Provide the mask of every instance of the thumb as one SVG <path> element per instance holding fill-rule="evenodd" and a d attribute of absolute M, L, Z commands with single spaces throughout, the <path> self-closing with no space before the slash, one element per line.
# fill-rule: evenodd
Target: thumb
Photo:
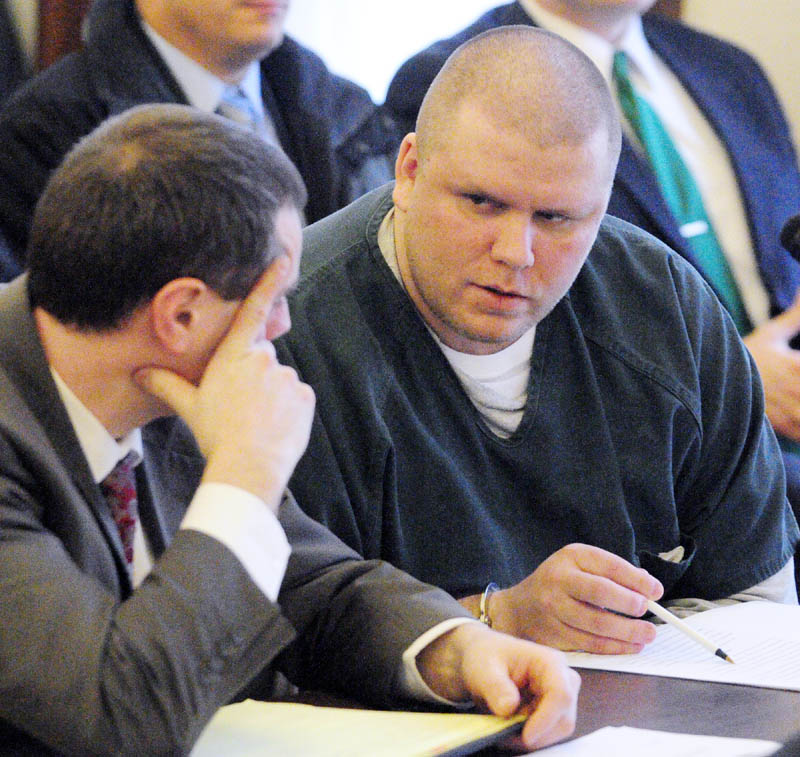
<path fill-rule="evenodd" d="M 477 673 L 471 687 L 475 696 L 480 697 L 493 714 L 503 717 L 509 717 L 517 711 L 521 701 L 520 693 L 516 685 L 511 678 L 508 670 L 502 659 L 495 658 L 487 660 Z"/>
<path fill-rule="evenodd" d="M 173 409 L 177 414 L 185 419 L 191 408 L 196 387 L 179 375 L 169 370 L 155 367 L 140 368 L 132 375 L 138 385 L 146 391 L 159 399 Z"/>

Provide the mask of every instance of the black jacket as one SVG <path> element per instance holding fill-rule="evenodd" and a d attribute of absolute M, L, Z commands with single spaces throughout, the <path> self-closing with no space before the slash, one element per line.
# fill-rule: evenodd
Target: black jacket
<path fill-rule="evenodd" d="M 95 0 L 87 19 L 85 48 L 56 63 L 17 91 L 0 112 L 0 231 L 16 259 L 23 261 L 33 209 L 50 173 L 74 143 L 108 117 L 136 105 L 151 102 L 187 103 L 186 97 L 140 26 L 133 0 Z M 391 121 L 360 86 L 331 73 L 317 55 L 288 37 L 261 64 L 264 103 L 275 123 L 282 146 L 300 171 L 310 193 L 305 217 L 310 223 L 331 213 L 369 190 L 386 182 L 393 174 L 391 154 L 400 141 Z"/>

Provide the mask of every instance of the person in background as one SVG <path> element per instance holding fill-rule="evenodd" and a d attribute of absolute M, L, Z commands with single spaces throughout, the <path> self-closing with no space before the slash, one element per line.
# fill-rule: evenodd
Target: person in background
<path fill-rule="evenodd" d="M 0 287 L 4 283 L 9 281 L 16 277 L 22 270 L 20 265 L 16 258 L 12 255 L 9 247 L 0 233 Z"/>
<path fill-rule="evenodd" d="M 145 105 L 111 119 L 78 143 L 50 178 L 33 218 L 28 271 L 0 290 L 0 686 L 0 754 L 186 754 L 215 710 L 236 696 L 270 697 L 278 672 L 300 687 L 338 692 L 366 702 L 395 705 L 407 698 L 447 705 L 474 700 L 505 716 L 524 706 L 531 713 L 521 735 L 529 748 L 566 737 L 573 729 L 579 679 L 557 652 L 483 628 L 443 591 L 419 583 L 385 563 L 363 561 L 321 526 L 303 515 L 284 486 L 307 443 L 315 393 L 276 358 L 271 341 L 290 327 L 285 295 L 297 281 L 305 189 L 297 171 L 279 148 L 223 118 L 180 105 Z"/>
<path fill-rule="evenodd" d="M 607 211 L 656 235 L 690 262 L 705 277 L 731 313 L 759 369 L 764 386 L 767 414 L 780 439 L 786 469 L 788 497 L 797 515 L 800 511 L 800 355 L 795 347 L 800 326 L 800 266 L 780 245 L 781 226 L 800 209 L 800 173 L 791 134 L 776 94 L 758 64 L 743 50 L 657 13 L 647 13 L 654 0 L 521 0 L 494 8 L 458 34 L 434 44 L 405 62 L 391 82 L 385 103 L 406 130 L 411 131 L 424 93 L 449 54 L 461 43 L 490 28 L 508 24 L 536 25 L 556 32 L 580 48 L 593 60 L 613 88 L 623 120 L 623 145 Z"/>
<path fill-rule="evenodd" d="M 24 58 L 10 11 L 8 1 L 0 0 L 0 107 L 6 99 L 27 77 L 28 73 Z M 20 273 L 21 268 L 17 259 L 12 253 L 8 244 L 0 232 L 0 282 L 5 282 L 10 280 Z"/>
<path fill-rule="evenodd" d="M 0 105 L 26 79 L 29 73 L 15 27 L 7 0 L 0 0 Z"/>
<path fill-rule="evenodd" d="M 433 81 L 420 109 L 416 128 L 400 145 L 394 182 L 305 230 L 301 282 L 289 300 L 294 329 L 275 344 L 282 361 L 293 366 L 317 392 L 317 412 L 308 448 L 290 484 L 299 504 L 365 557 L 381 557 L 452 594 L 492 627 L 554 646 L 603 653 L 634 653 L 654 638 L 655 626 L 643 618 L 648 600 L 661 599 L 680 613 L 753 598 L 797 603 L 792 557 L 800 534 L 785 495 L 784 471 L 773 430 L 766 419 L 760 377 L 729 316 L 692 266 L 648 233 L 606 214 L 621 143 L 621 127 L 609 88 L 592 61 L 562 37 L 526 24 L 489 30 L 458 47 Z"/>
<path fill-rule="evenodd" d="M 249 122 L 264 137 L 280 144 L 299 170 L 310 193 L 304 217 L 309 222 L 322 218 L 365 192 L 391 179 L 393 158 L 387 155 L 398 139 L 390 118 L 374 105 L 365 89 L 328 71 L 319 57 L 282 32 L 290 0 L 250 3 L 239 0 L 95 0 L 86 19 L 84 49 L 50 66 L 8 103 L 0 115 L 0 230 L 17 259 L 22 265 L 33 208 L 50 173 L 73 144 L 107 117 L 135 105 L 150 102 L 191 104 L 207 112 L 218 111 L 237 120 Z"/>

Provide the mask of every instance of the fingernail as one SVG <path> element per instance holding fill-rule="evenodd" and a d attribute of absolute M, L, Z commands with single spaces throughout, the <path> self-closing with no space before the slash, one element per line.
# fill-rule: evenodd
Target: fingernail
<path fill-rule="evenodd" d="M 140 368 L 132 374 L 132 377 L 135 383 L 136 383 L 140 386 L 145 387 L 147 383 L 150 374 L 150 370 L 147 368 Z"/>

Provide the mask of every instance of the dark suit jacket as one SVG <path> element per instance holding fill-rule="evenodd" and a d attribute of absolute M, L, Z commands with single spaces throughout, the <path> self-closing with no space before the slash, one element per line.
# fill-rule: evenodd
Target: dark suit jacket
<path fill-rule="evenodd" d="M 0 232 L 0 282 L 10 281 L 22 272 L 20 264 L 12 254 L 9 246 Z"/>
<path fill-rule="evenodd" d="M 643 16 L 644 33 L 650 45 L 682 83 L 716 131 L 729 154 L 743 200 L 760 275 L 769 295 L 773 316 L 790 306 L 800 285 L 800 265 L 779 245 L 780 230 L 787 219 L 800 211 L 800 174 L 790 132 L 778 99 L 755 60 L 739 48 L 655 13 Z M 607 212 L 651 232 L 698 268 L 698 263 L 662 196 L 653 171 L 625 137 Z M 534 24 L 518 1 L 492 9 L 467 28 L 450 38 L 437 42 L 404 63 L 392 80 L 385 103 L 403 128 L 412 131 L 421 100 L 436 74 L 455 47 L 486 30 L 504 25 Z M 800 457 L 785 452 L 788 492 L 796 514 L 800 515 Z"/>
<path fill-rule="evenodd" d="M 174 418 L 154 422 L 143 429 L 144 461 L 137 470 L 141 517 L 157 561 L 150 576 L 132 593 L 113 520 L 92 477 L 49 372 L 27 302 L 24 276 L 0 291 L 0 754 L 49 754 L 51 749 L 79 755 L 185 753 L 216 709 L 246 688 L 250 697 L 269 693 L 274 672 L 281 671 L 298 685 L 330 689 L 380 703 L 391 701 L 402 651 L 425 630 L 443 619 L 467 614 L 451 597 L 413 580 L 382 562 L 363 562 L 330 533 L 300 512 L 290 495 L 283 502 L 279 516 L 293 550 L 277 605 L 265 599 L 236 558 L 220 542 L 196 531 L 177 529 L 204 465 L 188 429 Z"/>
<path fill-rule="evenodd" d="M 18 87 L 26 77 L 28 73 L 26 64 L 19 43 L 6 0 L 0 0 L 0 104 L 4 101 L 8 95 Z"/>
<path fill-rule="evenodd" d="M 55 63 L 24 87 L 7 103 L 0 117 L 0 228 L 18 261 L 23 261 L 33 209 L 48 176 L 72 145 L 106 118 L 145 102 L 187 103 L 186 97 L 140 26 L 133 0 L 94 0 L 87 19 L 87 39 L 84 49 Z M 308 188 L 309 198 L 304 214 L 309 223 L 328 214 L 393 177 L 391 152 L 396 149 L 399 135 L 382 109 L 376 108 L 365 89 L 330 72 L 317 55 L 288 37 L 261 64 L 263 100 L 275 123 L 281 145 L 298 168 Z"/>
<path fill-rule="evenodd" d="M 775 94 L 756 62 L 742 50 L 658 14 L 646 14 L 643 19 L 645 36 L 653 49 L 675 73 L 719 135 L 730 156 L 744 202 L 759 268 L 776 314 L 790 305 L 800 284 L 800 267 L 780 245 L 779 236 L 783 223 L 800 210 L 800 174 L 787 123 Z M 397 72 L 388 89 L 386 103 L 405 130 L 412 130 L 422 98 L 447 57 L 458 45 L 482 32 L 503 25 L 534 24 L 517 1 L 492 9 L 454 37 L 437 42 L 408 60 Z M 653 171 L 637 154 L 628 140 L 624 140 L 608 212 L 638 225 L 664 241 L 697 267 L 697 263 L 660 193 Z"/>

